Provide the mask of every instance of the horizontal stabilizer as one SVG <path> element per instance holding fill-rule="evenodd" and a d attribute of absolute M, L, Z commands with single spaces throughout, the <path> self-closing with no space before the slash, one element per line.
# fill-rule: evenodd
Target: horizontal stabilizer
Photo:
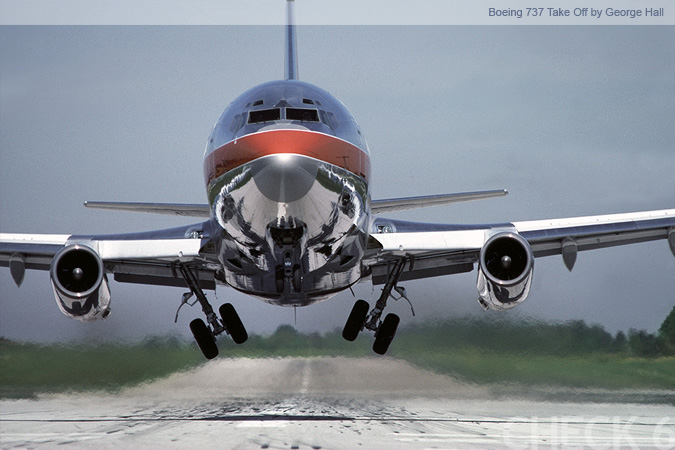
<path fill-rule="evenodd" d="M 100 209 L 121 211 L 151 213 L 156 214 L 206 218 L 210 217 L 210 209 L 208 205 L 198 204 L 183 204 L 161 203 L 112 202 L 103 202 L 89 201 L 84 203 L 85 207 L 93 209 Z"/>
<path fill-rule="evenodd" d="M 399 198 L 393 199 L 376 200 L 372 201 L 371 206 L 372 212 L 376 214 L 408 210 L 428 207 L 445 205 L 476 200 L 485 199 L 504 196 L 508 194 L 507 190 L 504 189 L 500 190 L 496 190 L 473 192 L 435 195 L 427 196 Z"/>

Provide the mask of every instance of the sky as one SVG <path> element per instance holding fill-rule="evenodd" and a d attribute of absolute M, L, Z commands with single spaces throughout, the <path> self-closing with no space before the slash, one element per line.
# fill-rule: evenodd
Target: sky
<path fill-rule="evenodd" d="M 328 90 L 345 104 L 360 123 L 371 149 L 373 199 L 505 188 L 511 193 L 505 198 L 392 214 L 392 218 L 444 223 L 489 223 L 675 208 L 675 82 L 674 27 L 655 26 L 321 26 L 303 25 L 298 29 L 299 78 Z M 201 158 L 210 129 L 229 102 L 254 85 L 283 77 L 283 27 L 279 26 L 0 26 L 0 232 L 84 234 L 142 231 L 189 224 L 191 219 L 84 209 L 85 200 L 206 203 Z M 581 253 L 573 272 L 567 272 L 559 255 L 535 261 L 532 291 L 527 301 L 507 313 L 483 312 L 477 304 L 476 273 L 403 283 L 418 315 L 413 318 L 407 303 L 390 301 L 392 311 L 401 316 L 403 326 L 437 318 L 470 314 L 533 320 L 579 320 L 600 324 L 612 333 L 633 328 L 655 332 L 675 303 L 675 261 L 665 241 Z M 176 324 L 173 319 L 184 289 L 111 283 L 113 313 L 105 321 L 83 324 L 62 316 L 55 304 L 47 272 L 28 272 L 22 288 L 15 287 L 7 269 L 0 269 L 0 336 L 28 341 L 119 340 L 169 333 L 189 335 L 188 322 L 201 314 L 199 307 L 183 308 Z M 270 305 L 221 286 L 210 298 L 215 306 L 232 301 L 250 333 L 270 333 L 282 324 L 295 324 L 300 331 L 330 331 L 343 325 L 355 299 L 349 291 L 317 305 L 294 310 Z M 379 290 L 364 282 L 353 290 L 358 298 L 375 301 Z"/>

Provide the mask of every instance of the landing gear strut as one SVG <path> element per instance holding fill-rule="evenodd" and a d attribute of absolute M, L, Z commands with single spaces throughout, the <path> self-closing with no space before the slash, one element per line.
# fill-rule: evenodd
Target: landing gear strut
<path fill-rule="evenodd" d="M 222 320 L 215 314 L 194 273 L 191 269 L 183 265 L 177 265 L 191 292 L 200 304 L 205 315 L 208 325 L 201 319 L 196 319 L 190 322 L 190 328 L 197 344 L 204 355 L 208 359 L 214 359 L 218 354 L 218 348 L 216 344 L 216 337 L 224 332 L 229 333 L 235 343 L 240 344 L 246 341 L 248 337 L 246 330 L 232 304 L 228 303 L 223 304 L 219 309 Z M 187 301 L 191 296 L 189 293 L 184 295 L 179 310 Z"/>
<path fill-rule="evenodd" d="M 396 286 L 401 276 L 405 264 L 406 258 L 402 258 L 397 260 L 388 276 L 381 294 L 374 308 L 368 313 L 369 304 L 363 300 L 357 300 L 351 312 L 343 330 L 343 338 L 349 341 L 355 340 L 361 330 L 366 329 L 375 332 L 375 340 L 373 346 L 373 351 L 378 354 L 382 355 L 386 353 L 395 335 L 400 319 L 396 314 L 388 314 L 383 321 L 379 320 L 386 306 L 387 300 L 391 296 L 392 290 L 395 290 L 405 297 L 403 288 L 397 289 Z"/>

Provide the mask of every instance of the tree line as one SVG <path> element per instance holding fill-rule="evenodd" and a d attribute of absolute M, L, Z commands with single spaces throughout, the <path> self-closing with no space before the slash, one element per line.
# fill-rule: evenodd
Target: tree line
<path fill-rule="evenodd" d="M 611 353 L 642 357 L 675 356 L 675 306 L 673 308 L 655 335 L 642 330 L 630 329 L 627 334 L 621 331 L 613 335 L 599 325 L 589 325 L 580 320 L 557 323 L 541 321 L 516 321 L 504 316 L 497 319 L 493 317 L 443 319 L 435 322 L 426 322 L 401 328 L 392 346 L 391 354 L 430 350 L 439 351 L 445 349 L 454 351 L 466 349 L 481 349 L 497 352 L 561 356 Z M 253 335 L 244 346 L 229 345 L 228 340 L 223 339 L 220 343 L 236 353 L 246 347 L 260 351 L 264 354 L 284 354 L 289 353 L 364 355 L 370 354 L 371 337 L 363 333 L 355 343 L 344 342 L 338 329 L 325 334 L 302 334 L 289 325 L 282 325 L 270 336 Z"/>
<path fill-rule="evenodd" d="M 439 347 L 446 346 L 453 349 L 478 348 L 494 351 L 557 355 L 579 355 L 583 354 L 616 353 L 642 357 L 675 356 L 675 306 L 657 331 L 654 335 L 643 330 L 630 329 L 627 335 L 622 331 L 617 332 L 614 336 L 599 325 L 588 325 L 581 320 L 558 323 L 538 321 L 516 321 L 505 318 L 494 319 L 480 318 L 466 318 L 445 320 L 430 324 L 421 324 L 401 331 L 402 340 L 401 345 L 407 348 L 431 346 Z"/>
<path fill-rule="evenodd" d="M 410 325 L 400 328 L 389 353 L 393 356 L 426 351 L 443 351 L 480 350 L 507 353 L 560 356 L 598 354 L 617 354 L 640 357 L 675 356 L 675 308 L 674 306 L 656 333 L 632 329 L 627 334 L 622 331 L 612 335 L 599 325 L 589 325 L 580 320 L 557 323 L 529 320 L 514 320 L 508 316 L 461 317 Z M 281 325 L 272 335 L 252 335 L 244 345 L 237 345 L 229 339 L 219 339 L 219 345 L 226 356 L 307 356 L 330 355 L 361 356 L 371 355 L 372 337 L 369 333 L 362 333 L 355 342 L 347 342 L 342 338 L 340 328 L 324 334 L 315 333 L 305 334 L 298 332 L 292 325 Z M 128 344 L 132 347 L 145 347 L 166 349 L 192 347 L 193 341 L 179 336 L 152 336 L 140 343 Z M 0 338 L 0 348 L 13 347 L 20 344 Z M 103 348 L 112 345 L 103 343 Z"/>

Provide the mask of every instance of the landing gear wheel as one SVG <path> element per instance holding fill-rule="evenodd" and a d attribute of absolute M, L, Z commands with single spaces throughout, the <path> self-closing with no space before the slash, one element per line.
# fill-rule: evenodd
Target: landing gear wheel
<path fill-rule="evenodd" d="M 400 320 L 398 316 L 394 314 L 388 314 L 378 329 L 373 347 L 373 351 L 378 354 L 383 355 L 386 353 L 395 335 Z"/>
<path fill-rule="evenodd" d="M 247 332 L 236 311 L 233 305 L 229 303 L 224 303 L 219 309 L 220 315 L 227 331 L 230 335 L 235 343 L 240 344 L 244 343 L 247 340 L 248 336 Z"/>
<path fill-rule="evenodd" d="M 218 354 L 218 348 L 216 344 L 215 339 L 211 331 L 201 319 L 194 319 L 190 324 L 190 328 L 197 344 L 204 355 L 207 359 L 214 359 Z"/>
<path fill-rule="evenodd" d="M 357 300 L 354 305 L 345 325 L 342 334 L 343 338 L 348 341 L 354 341 L 363 327 L 364 323 L 365 323 L 369 308 L 369 304 L 363 300 Z"/>

